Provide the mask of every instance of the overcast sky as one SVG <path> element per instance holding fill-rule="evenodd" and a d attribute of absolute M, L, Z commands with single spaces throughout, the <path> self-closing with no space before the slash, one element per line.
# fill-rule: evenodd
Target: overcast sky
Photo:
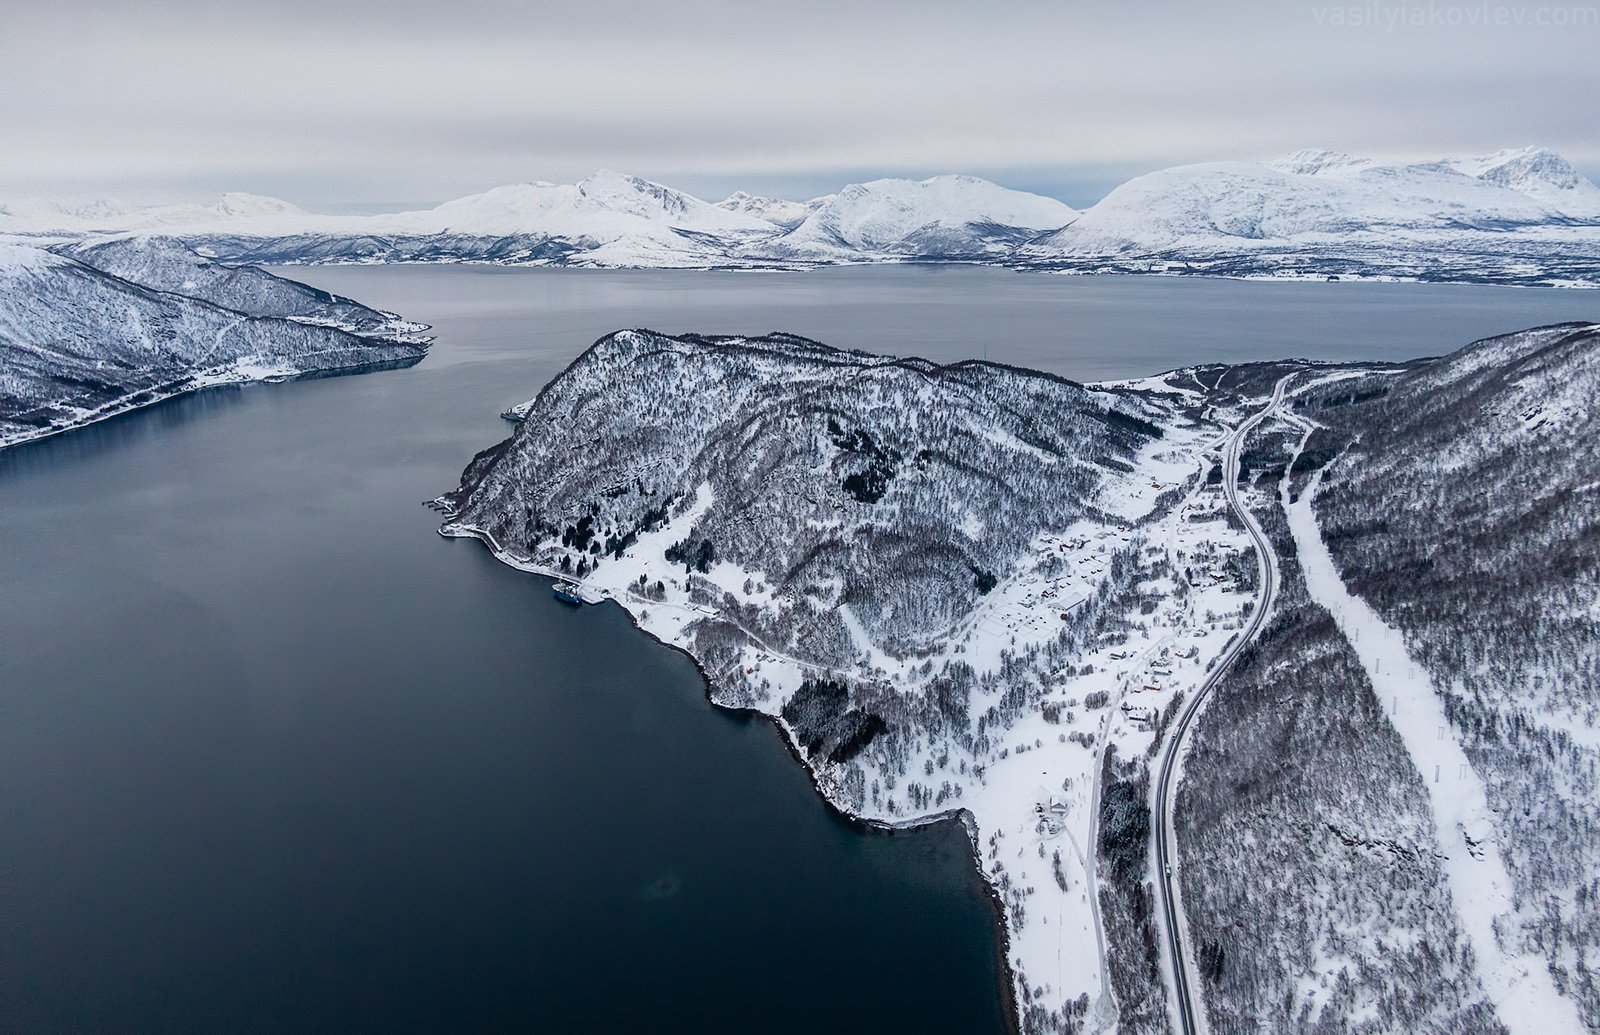
<path fill-rule="evenodd" d="M 1185 161 L 1270 157 L 1308 145 L 1386 156 L 1428 158 L 1536 143 L 1556 148 L 1592 174 L 1600 167 L 1600 2 L 1523 5 L 1480 0 L 1313 4 L 1234 2 L 1209 12 L 1192 3 L 868 3 L 744 4 L 415 2 L 127 3 L 59 1 L 7 7 L 0 36 L 0 198 L 29 194 L 175 201 L 236 189 L 285 197 L 309 207 L 439 201 L 510 181 L 572 180 L 604 166 L 638 174 L 716 199 L 737 188 L 806 197 L 870 176 L 969 172 L 1087 205 L 1129 175 Z"/>

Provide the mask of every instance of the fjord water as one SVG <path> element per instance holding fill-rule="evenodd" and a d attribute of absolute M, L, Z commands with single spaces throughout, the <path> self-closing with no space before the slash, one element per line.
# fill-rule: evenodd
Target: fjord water
<path fill-rule="evenodd" d="M 892 835 L 859 831 L 827 811 L 767 723 L 712 709 L 689 660 L 638 635 L 614 607 L 568 609 L 551 598 L 547 583 L 498 566 L 476 542 L 441 540 L 421 502 L 452 486 L 470 455 L 509 433 L 496 412 L 528 397 L 601 333 L 622 326 L 719 332 L 794 331 L 837 344 L 956 360 L 976 354 L 1085 379 L 1139 375 L 1190 362 L 1308 355 L 1323 358 L 1398 358 L 1442 351 L 1486 333 L 1596 314 L 1588 293 L 1422 286 L 1052 278 L 981 269 L 854 269 L 783 275 L 379 267 L 294 270 L 291 275 L 436 325 L 436 351 L 414 369 L 205 393 L 0 455 L 0 1030 L 528 1029 L 547 1031 L 996 1031 L 1004 1025 L 992 915 L 956 825 Z"/>

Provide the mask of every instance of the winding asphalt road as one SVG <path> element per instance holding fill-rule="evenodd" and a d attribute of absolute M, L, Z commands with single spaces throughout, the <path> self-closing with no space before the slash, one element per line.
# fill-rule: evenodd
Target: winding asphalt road
<path fill-rule="evenodd" d="M 1191 962 L 1185 948 L 1183 915 L 1179 892 L 1173 803 L 1180 774 L 1179 760 L 1187 733 L 1200 706 L 1244 648 L 1260 633 L 1278 588 L 1278 569 L 1272 549 L 1263 530 L 1239 499 L 1237 486 L 1240 456 L 1246 438 L 1257 425 L 1280 406 L 1293 373 L 1277 381 L 1270 402 L 1244 422 L 1234 432 L 1225 445 L 1222 483 L 1228 504 L 1242 522 L 1257 551 L 1260 593 L 1248 624 L 1223 653 L 1219 661 L 1188 702 L 1174 724 L 1162 754 L 1158 774 L 1156 809 L 1158 819 L 1155 845 L 1157 865 L 1158 911 L 1172 965 L 1174 1002 L 1181 1035 L 1195 1035 L 1204 1030 L 1204 1011 L 1190 974 Z"/>

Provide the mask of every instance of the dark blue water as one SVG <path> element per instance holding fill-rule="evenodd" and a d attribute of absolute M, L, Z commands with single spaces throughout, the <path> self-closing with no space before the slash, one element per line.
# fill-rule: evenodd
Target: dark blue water
<path fill-rule="evenodd" d="M 500 389 L 508 404 L 524 400 L 595 338 L 617 328 L 642 326 L 665 332 L 762 333 L 781 329 L 840 347 L 919 355 L 942 362 L 982 357 L 1087 381 L 1148 375 L 1182 365 L 1301 357 L 1334 360 L 1391 360 L 1443 354 L 1482 337 L 1548 323 L 1600 318 L 1600 291 L 1381 283 L 1248 282 L 1199 278 L 1063 276 L 974 267 L 883 266 L 825 269 L 807 273 L 584 270 L 427 266 L 290 268 L 280 271 L 369 302 L 411 313 L 425 308 L 471 339 L 474 361 L 490 357 L 521 360 L 517 375 Z"/>
<path fill-rule="evenodd" d="M 644 639 L 614 609 L 561 607 L 543 582 L 497 566 L 475 542 L 440 540 L 422 501 L 451 486 L 470 454 L 508 433 L 495 412 L 527 397 L 600 333 L 621 325 L 736 332 L 785 328 L 841 344 L 950 358 L 982 353 L 1083 378 L 1133 375 L 1192 361 L 1302 354 L 1407 356 L 1520 325 L 1594 314 L 1589 294 L 1505 290 L 1057 279 L 982 270 L 857 270 L 798 275 L 501 271 L 445 268 L 309 269 L 304 279 L 435 323 L 437 351 L 413 370 L 206 393 L 0 455 L 0 1028 L 23 1030 L 322 1030 L 995 1031 L 1004 1026 L 991 912 L 955 826 L 891 835 L 857 831 L 827 811 L 768 724 L 713 710 L 688 659 Z"/>

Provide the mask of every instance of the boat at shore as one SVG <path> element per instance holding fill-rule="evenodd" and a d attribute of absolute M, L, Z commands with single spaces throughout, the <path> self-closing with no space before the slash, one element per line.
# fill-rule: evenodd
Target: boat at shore
<path fill-rule="evenodd" d="M 577 606 L 587 603 L 576 583 L 556 582 L 553 587 L 555 597 L 565 603 Z"/>

